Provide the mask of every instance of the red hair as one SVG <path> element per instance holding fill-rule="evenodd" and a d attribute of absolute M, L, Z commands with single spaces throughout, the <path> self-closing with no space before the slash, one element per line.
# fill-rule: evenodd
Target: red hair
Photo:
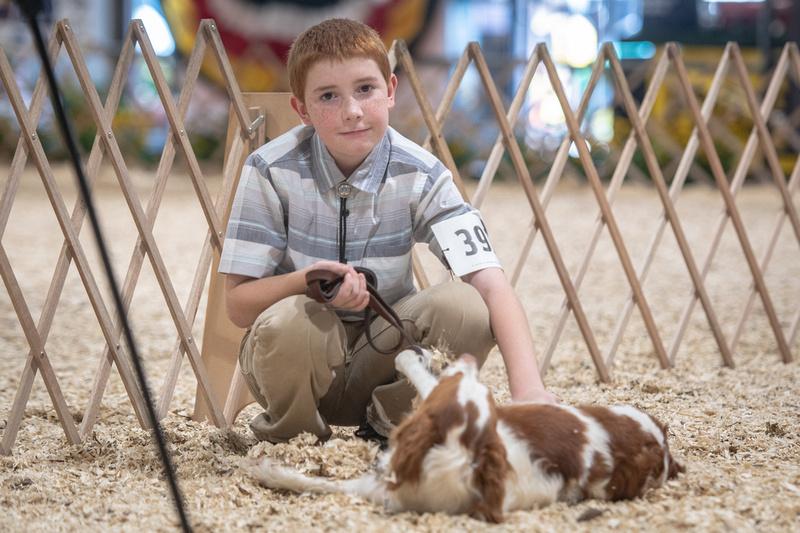
<path fill-rule="evenodd" d="M 290 48 L 287 64 L 290 87 L 295 97 L 303 102 L 307 74 L 313 65 L 320 61 L 342 61 L 354 58 L 363 58 L 375 61 L 388 84 L 391 73 L 386 47 L 377 32 L 366 24 L 348 19 L 336 18 L 324 21 L 306 30 L 297 37 Z"/>

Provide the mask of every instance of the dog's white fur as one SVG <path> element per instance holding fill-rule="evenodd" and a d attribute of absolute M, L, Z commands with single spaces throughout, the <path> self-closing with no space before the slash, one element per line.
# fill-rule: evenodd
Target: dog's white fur
<path fill-rule="evenodd" d="M 307 476 L 266 459 L 250 468 L 251 474 L 267 487 L 300 492 L 346 492 L 385 506 L 390 511 L 468 513 L 498 523 L 505 512 L 543 506 L 558 500 L 574 502 L 587 498 L 618 499 L 637 497 L 649 488 L 659 486 L 683 468 L 672 460 L 667 444 L 665 428 L 648 415 L 629 406 L 606 408 L 587 406 L 581 408 L 532 404 L 496 406 L 488 388 L 478 381 L 478 369 L 472 356 L 463 356 L 444 371 L 438 380 L 428 371 L 426 359 L 408 349 L 396 357 L 396 368 L 414 384 L 422 399 L 421 405 L 393 432 L 388 451 L 379 456 L 377 467 L 373 472 L 352 480 L 332 480 Z"/>

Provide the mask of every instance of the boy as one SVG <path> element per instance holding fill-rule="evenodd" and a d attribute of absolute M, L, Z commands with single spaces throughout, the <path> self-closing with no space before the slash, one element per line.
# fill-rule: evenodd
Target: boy
<path fill-rule="evenodd" d="M 226 309 L 234 324 L 249 328 L 241 347 L 240 364 L 251 392 L 265 410 L 250 423 L 257 438 L 280 443 L 306 430 L 325 440 L 332 434 L 328 424 L 361 426 L 355 434 L 364 438 L 385 438 L 409 409 L 415 393 L 409 383 L 395 374 L 393 356 L 380 353 L 395 348 L 401 336 L 380 317 L 368 325 L 374 344 L 367 342 L 362 312 L 369 300 L 365 279 L 352 265 L 367 267 L 376 272 L 380 294 L 399 314 L 408 333 L 421 345 L 445 347 L 451 353 L 471 352 L 482 365 L 496 340 L 507 367 L 512 400 L 554 402 L 554 396 L 545 390 L 539 375 L 526 316 L 502 270 L 496 266 L 474 271 L 452 281 L 415 293 L 410 265 L 413 242 L 427 242 L 439 259 L 448 264 L 433 233 L 442 221 L 458 221 L 478 213 L 463 201 L 442 163 L 388 126 L 389 109 L 393 107 L 397 80 L 390 70 L 386 49 L 376 32 L 360 22 L 333 18 L 304 31 L 291 46 L 288 62 L 293 107 L 304 123 L 251 153 L 244 167 L 232 209 L 219 270 L 226 274 Z M 305 296 L 305 273 L 316 268 L 333 271 L 344 279 L 336 298 L 326 306 Z M 481 243 L 491 250 L 484 232 L 474 225 Z"/>

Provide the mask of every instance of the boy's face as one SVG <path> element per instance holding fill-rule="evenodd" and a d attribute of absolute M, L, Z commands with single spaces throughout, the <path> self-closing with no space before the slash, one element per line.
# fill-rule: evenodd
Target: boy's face
<path fill-rule="evenodd" d="M 388 126 L 389 109 L 393 107 L 397 80 L 392 73 L 388 85 L 375 61 L 365 58 L 353 58 L 343 61 L 320 61 L 311 66 L 307 74 L 305 93 L 301 102 L 297 97 L 292 97 L 292 105 L 306 125 L 313 126 L 344 175 L 349 176 L 363 161 L 384 135 Z"/>

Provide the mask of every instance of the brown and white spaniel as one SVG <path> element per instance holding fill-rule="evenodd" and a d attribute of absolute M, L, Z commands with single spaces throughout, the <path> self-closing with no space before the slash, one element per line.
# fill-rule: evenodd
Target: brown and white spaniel
<path fill-rule="evenodd" d="M 473 357 L 465 355 L 445 370 L 438 380 L 428 371 L 427 362 L 410 349 L 396 356 L 396 367 L 414 384 L 422 399 L 421 404 L 393 431 L 387 451 L 380 456 L 375 471 L 350 481 L 310 477 L 265 459 L 249 470 L 266 487 L 295 491 L 350 493 L 383 505 L 390 511 L 465 513 L 493 522 L 501 522 L 505 512 L 540 507 L 556 501 L 576 502 L 588 498 L 615 500 L 634 498 L 674 477 L 684 469 L 670 455 L 665 426 L 649 415 L 629 406 L 602 407 L 529 404 L 496 405 L 489 389 L 478 381 L 478 370 Z"/>

